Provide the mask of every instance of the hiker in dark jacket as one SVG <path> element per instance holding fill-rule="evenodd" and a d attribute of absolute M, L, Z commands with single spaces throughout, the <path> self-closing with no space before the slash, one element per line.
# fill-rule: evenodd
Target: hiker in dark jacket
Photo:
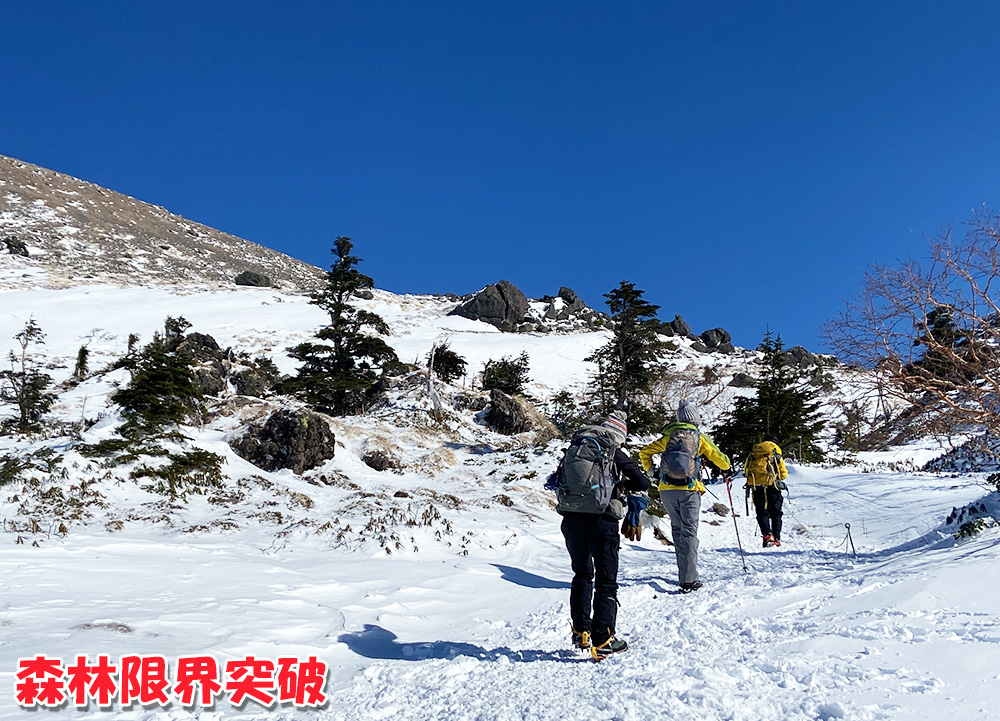
<path fill-rule="evenodd" d="M 582 649 L 590 649 L 595 659 L 626 650 L 628 646 L 624 639 L 616 638 L 615 634 L 618 603 L 617 597 L 620 538 L 619 533 L 619 519 L 607 513 L 588 513 L 562 512 L 563 518 L 561 526 L 574 573 L 570 597 L 570 608 L 572 623 L 572 640 L 575 646 Z M 613 411 L 600 426 L 608 430 L 615 443 L 613 466 L 617 482 L 616 495 L 624 502 L 620 488 L 640 492 L 648 489 L 648 480 L 642 470 L 621 448 L 627 437 L 626 414 L 620 411 Z"/>

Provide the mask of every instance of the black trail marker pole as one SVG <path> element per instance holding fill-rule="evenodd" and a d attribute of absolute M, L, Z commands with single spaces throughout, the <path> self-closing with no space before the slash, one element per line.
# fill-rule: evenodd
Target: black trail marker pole
<path fill-rule="evenodd" d="M 845 523 L 845 527 L 847 531 L 847 539 L 850 543 L 851 549 L 855 559 L 857 559 L 857 554 L 853 542 L 850 529 L 851 528 L 850 523 Z"/>

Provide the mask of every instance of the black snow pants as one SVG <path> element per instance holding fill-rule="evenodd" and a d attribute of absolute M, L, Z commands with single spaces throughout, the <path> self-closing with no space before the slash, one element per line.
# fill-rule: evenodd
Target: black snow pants
<path fill-rule="evenodd" d="M 771 535 L 776 539 L 780 541 L 782 525 L 782 511 L 783 497 L 781 492 L 774 486 L 752 486 L 752 497 L 758 523 L 762 536 Z"/>
<path fill-rule="evenodd" d="M 573 626 L 577 632 L 589 631 L 594 645 L 603 644 L 615 631 L 618 604 L 617 597 L 617 581 L 620 541 L 618 521 L 597 514 L 565 513 L 561 526 L 574 573 L 570 597 L 570 609 Z"/>

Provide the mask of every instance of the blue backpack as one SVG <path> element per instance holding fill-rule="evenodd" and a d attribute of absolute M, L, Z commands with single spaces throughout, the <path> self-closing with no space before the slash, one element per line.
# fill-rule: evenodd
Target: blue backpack
<path fill-rule="evenodd" d="M 672 485 L 679 485 L 690 484 L 700 476 L 699 450 L 701 433 L 693 426 L 683 426 L 672 432 L 667 441 L 665 450 L 661 455 L 659 473 L 660 479 Z"/>

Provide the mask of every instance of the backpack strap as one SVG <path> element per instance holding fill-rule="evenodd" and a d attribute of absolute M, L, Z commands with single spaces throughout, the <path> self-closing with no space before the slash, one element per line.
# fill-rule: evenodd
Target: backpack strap
<path fill-rule="evenodd" d="M 700 480 L 703 468 L 702 458 L 702 454 L 697 454 L 694 459 L 695 469 L 694 477 L 689 480 L 688 488 L 693 490 L 697 481 Z M 700 447 L 700 442 L 701 434 L 699 430 L 699 449 Z"/>
<path fill-rule="evenodd" d="M 587 436 L 582 436 L 579 440 L 579 444 L 583 445 L 584 442 L 588 442 L 597 448 L 597 458 L 594 462 L 599 465 L 601 464 L 604 456 L 604 451 L 602 448 L 600 443 L 594 438 Z M 600 487 L 600 482 L 591 486 L 592 491 Z"/>

